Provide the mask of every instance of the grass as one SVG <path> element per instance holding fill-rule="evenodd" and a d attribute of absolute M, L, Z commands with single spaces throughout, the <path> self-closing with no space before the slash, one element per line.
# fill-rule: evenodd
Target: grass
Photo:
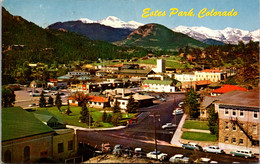
<path fill-rule="evenodd" d="M 217 141 L 217 137 L 214 135 L 213 135 L 206 133 L 192 132 L 184 131 L 182 137 L 182 139 L 184 139 L 198 141 L 210 141 L 215 142 Z"/>
<path fill-rule="evenodd" d="M 198 129 L 205 130 L 209 130 L 208 123 L 207 121 L 202 121 L 190 120 L 186 120 L 183 126 L 183 128 L 188 129 Z"/>
<path fill-rule="evenodd" d="M 56 108 L 58 107 L 39 108 L 36 110 L 47 110 L 62 120 L 67 124 L 76 126 L 88 128 L 89 127 L 88 124 L 79 122 L 79 117 L 81 116 L 80 111 L 81 111 L 81 107 L 75 106 L 70 106 L 70 109 L 72 112 L 69 116 L 63 113 L 67 108 L 67 106 L 62 106 L 61 108 L 62 112 L 58 112 L 60 111 Z M 91 110 L 91 115 L 92 117 L 94 122 L 100 122 L 101 126 L 100 128 L 104 128 L 113 127 L 113 125 L 109 123 L 106 123 L 102 122 L 102 118 L 103 112 L 100 111 L 100 109 L 92 108 L 88 108 L 90 112 Z M 123 116 L 123 119 L 126 120 L 131 118 L 136 115 L 134 114 L 128 114 L 128 118 L 124 112 Z M 112 114 L 114 113 L 108 112 L 108 114 Z"/>

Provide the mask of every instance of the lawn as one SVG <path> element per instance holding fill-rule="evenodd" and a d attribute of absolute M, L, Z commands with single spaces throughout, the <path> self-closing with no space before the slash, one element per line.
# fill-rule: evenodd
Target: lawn
<path fill-rule="evenodd" d="M 184 131 L 182 137 L 182 139 L 184 139 L 198 141 L 210 141 L 214 142 L 217 141 L 217 137 L 214 135 L 213 135 L 206 133 L 192 132 Z"/>
<path fill-rule="evenodd" d="M 202 121 L 190 120 L 186 120 L 183 126 L 183 128 L 188 129 L 198 129 L 205 130 L 209 130 L 208 123 L 207 121 Z"/>
<path fill-rule="evenodd" d="M 47 110 L 62 120 L 67 124 L 76 126 L 88 128 L 89 127 L 88 124 L 79 122 L 79 117 L 81 116 L 80 111 L 81 111 L 81 107 L 74 106 L 70 106 L 70 109 L 72 112 L 69 116 L 63 113 L 67 108 L 67 106 L 62 106 L 61 108 L 62 112 L 58 112 L 60 111 L 56 108 L 58 107 L 39 108 L 36 110 Z M 100 111 L 100 109 L 92 108 L 88 108 L 90 112 L 94 122 L 99 121 L 102 126 L 99 128 L 104 128 L 113 127 L 113 125 L 109 123 L 106 123 L 102 122 L 102 118 L 103 112 Z M 128 114 L 128 118 L 125 113 L 124 115 L 123 113 L 123 119 L 126 120 L 136 115 L 134 114 Z M 114 114 L 111 112 L 106 112 L 109 114 Z"/>

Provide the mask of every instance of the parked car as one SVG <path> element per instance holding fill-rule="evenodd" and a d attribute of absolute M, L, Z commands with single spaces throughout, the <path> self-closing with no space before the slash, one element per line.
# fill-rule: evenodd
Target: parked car
<path fill-rule="evenodd" d="M 183 109 L 179 108 L 177 108 L 173 111 L 172 115 L 183 114 L 184 113 Z"/>
<path fill-rule="evenodd" d="M 207 146 L 209 147 L 204 147 L 203 150 L 205 152 L 209 152 L 219 154 L 223 154 L 224 152 L 224 150 L 219 148 L 218 146 Z"/>
<path fill-rule="evenodd" d="M 183 107 L 184 102 L 179 102 L 178 106 L 181 108 Z"/>
<path fill-rule="evenodd" d="M 110 144 L 108 143 L 104 143 L 106 144 L 102 144 L 102 152 L 105 153 L 111 153 L 113 149 L 112 148 Z"/>
<path fill-rule="evenodd" d="M 33 107 L 37 105 L 34 103 L 33 103 L 29 105 L 29 107 Z"/>
<path fill-rule="evenodd" d="M 202 157 L 202 158 L 197 159 L 193 162 L 198 163 L 210 163 L 211 159 L 209 158 Z"/>
<path fill-rule="evenodd" d="M 247 150 L 235 150 L 237 151 L 232 151 L 229 153 L 233 156 L 239 156 L 247 158 L 250 157 L 251 158 L 256 157 L 253 155 L 255 154 L 251 152 L 253 151 Z"/>
<path fill-rule="evenodd" d="M 166 124 L 162 126 L 162 129 L 175 128 L 177 126 L 175 124 L 171 123 L 166 123 Z"/>
<path fill-rule="evenodd" d="M 145 154 L 142 149 L 143 148 L 135 148 L 134 152 L 134 156 L 137 157 L 144 157 L 145 155 Z"/>
<path fill-rule="evenodd" d="M 123 146 L 121 145 L 115 145 L 113 151 L 113 155 L 122 155 L 123 150 Z"/>
<path fill-rule="evenodd" d="M 123 152 L 124 156 L 128 156 L 132 157 L 134 153 L 134 149 L 132 147 L 128 146 L 126 147 L 125 147 Z"/>
<path fill-rule="evenodd" d="M 183 149 L 187 149 L 196 150 L 194 151 L 198 150 L 201 151 L 202 149 L 202 147 L 195 143 L 187 143 L 189 144 L 184 144 L 182 145 Z"/>
<path fill-rule="evenodd" d="M 189 162 L 189 158 L 187 157 L 183 157 L 185 156 L 181 154 L 177 154 L 173 156 L 169 159 L 169 162 L 174 163 L 188 163 Z"/>
<path fill-rule="evenodd" d="M 31 92 L 30 95 L 30 96 L 35 97 L 39 97 L 40 95 L 40 93 L 35 93 Z"/>
<path fill-rule="evenodd" d="M 166 99 L 164 98 L 160 98 L 161 101 L 166 102 Z"/>
<path fill-rule="evenodd" d="M 156 155 L 157 153 L 157 158 L 161 161 L 162 161 L 166 160 L 167 156 L 167 154 L 163 153 L 162 153 L 159 151 L 155 152 L 157 151 L 152 151 L 154 152 L 149 152 L 146 156 L 148 157 L 146 158 L 155 159 L 156 159 Z"/>

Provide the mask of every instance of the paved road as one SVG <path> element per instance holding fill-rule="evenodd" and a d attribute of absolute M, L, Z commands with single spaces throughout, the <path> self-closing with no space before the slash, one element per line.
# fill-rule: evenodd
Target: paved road
<path fill-rule="evenodd" d="M 170 142 L 174 132 L 174 130 L 162 130 L 161 127 L 164 124 L 168 122 L 175 122 L 175 118 L 172 114 L 173 109 L 177 106 L 178 102 L 179 102 L 184 98 L 184 94 L 174 94 L 167 97 L 167 101 L 155 106 L 139 109 L 144 112 L 146 117 L 142 118 L 142 121 L 127 128 L 119 130 L 104 131 L 98 132 L 89 132 L 78 130 L 78 141 L 89 144 L 94 147 L 101 149 L 101 144 L 109 142 L 112 145 L 120 144 L 124 146 L 130 146 L 134 148 L 141 147 L 145 152 L 149 152 L 155 150 L 154 137 L 154 124 L 153 117 L 149 116 L 155 114 L 160 115 L 157 120 L 157 124 L 156 128 L 157 130 L 158 146 L 158 150 L 167 153 L 170 157 L 176 154 L 183 154 L 187 156 L 194 155 L 201 157 L 207 157 L 219 162 L 257 162 L 257 159 L 246 159 L 237 157 L 233 157 L 229 155 L 219 155 L 202 152 L 196 152 L 189 150 L 184 150 L 180 148 L 171 146 Z M 177 115 L 176 119 L 178 124 L 181 118 L 181 115 Z"/>

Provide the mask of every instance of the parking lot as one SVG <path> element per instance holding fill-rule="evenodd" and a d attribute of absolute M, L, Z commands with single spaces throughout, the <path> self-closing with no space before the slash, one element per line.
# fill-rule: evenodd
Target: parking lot
<path fill-rule="evenodd" d="M 21 90 L 15 91 L 16 99 L 14 106 L 21 106 L 23 108 L 35 108 L 38 106 L 29 107 L 29 105 L 34 104 L 38 105 L 40 97 L 39 96 L 35 97 L 30 95 L 30 93 L 35 92 L 35 91 L 40 93 L 42 92 L 42 88 L 30 88 L 26 87 L 28 88 L 21 88 Z M 61 93 L 65 95 L 61 95 L 62 103 L 67 103 L 67 98 L 70 93 L 68 90 L 58 90 L 59 93 Z M 45 93 L 46 95 L 51 96 L 54 100 L 55 102 L 56 95 L 54 94 L 58 91 L 51 91 L 49 93 Z M 45 97 L 46 101 L 48 101 L 48 97 Z"/>

